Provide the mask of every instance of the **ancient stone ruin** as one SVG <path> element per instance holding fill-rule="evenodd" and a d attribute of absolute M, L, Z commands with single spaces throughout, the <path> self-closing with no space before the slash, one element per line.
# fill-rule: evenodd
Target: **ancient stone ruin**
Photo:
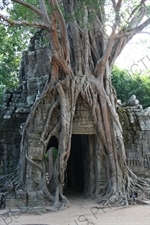
<path fill-rule="evenodd" d="M 133 172 L 139 176 L 147 177 L 147 179 L 150 175 L 150 107 L 147 108 L 143 110 L 141 105 L 139 105 L 139 101 L 135 98 L 137 97 L 133 95 L 129 100 L 128 104 L 124 106 L 119 107 L 118 110 L 119 115 L 123 130 L 124 139 L 126 150 L 127 162 L 128 166 L 132 169 Z"/>
<path fill-rule="evenodd" d="M 35 36 L 31 39 L 30 44 L 28 51 L 24 51 L 22 55 L 22 59 L 20 64 L 19 79 L 19 84 L 18 89 L 5 92 L 3 99 L 3 103 L 0 109 L 0 166 L 1 164 L 0 170 L 0 174 L 12 172 L 18 163 L 20 148 L 21 134 L 23 126 L 28 115 L 31 107 L 35 99 L 42 90 L 44 86 L 48 76 L 49 70 L 49 51 L 47 47 L 41 46 L 41 34 L 37 32 Z"/>
<path fill-rule="evenodd" d="M 33 104 L 35 100 L 39 98 L 39 96 L 42 91 L 47 80 L 50 69 L 49 59 L 50 55 L 50 51 L 47 45 L 44 45 L 41 40 L 41 35 L 36 34 L 32 39 L 29 47 L 27 51 L 23 52 L 19 75 L 19 87 L 15 90 L 5 92 L 3 100 L 3 104 L 0 110 L 0 176 L 13 172 L 17 165 L 19 160 L 22 129 Z M 132 96 L 127 104 L 121 104 L 118 100 L 118 112 L 120 119 L 122 125 L 128 166 L 139 176 L 149 177 L 150 173 L 150 108 L 145 109 L 143 110 L 135 96 Z M 95 129 L 91 117 L 91 113 L 87 104 L 82 99 L 80 95 L 77 101 L 77 104 L 73 124 L 71 152 L 67 168 L 66 174 L 68 186 L 78 191 L 82 191 L 89 186 L 92 181 L 92 177 L 88 180 L 88 171 L 94 167 L 87 167 L 90 163 L 89 155 L 86 156 L 86 151 L 89 151 L 88 140 L 91 139 L 95 140 Z M 41 106 L 41 110 L 37 112 L 36 119 L 36 123 L 35 131 L 28 134 L 29 155 L 30 159 L 35 160 L 40 166 L 40 162 L 43 156 L 42 146 L 40 140 L 40 135 L 43 128 L 43 122 L 48 105 L 46 101 Z M 28 193 L 18 191 L 17 196 L 18 199 L 27 199 L 28 194 L 28 205 L 32 205 L 38 194 L 38 204 L 42 205 L 43 199 L 41 193 L 33 193 L 40 179 L 41 175 L 40 171 L 28 166 L 28 175 L 27 179 L 28 187 Z M 97 155 L 94 157 L 99 157 L 101 178 L 100 183 L 104 184 L 106 179 L 105 162 L 102 155 Z M 57 147 L 58 143 L 57 138 L 54 133 L 47 146 L 47 150 L 51 147 Z M 49 125 L 51 130 L 53 126 L 53 121 L 57 120 L 58 114 L 54 113 L 52 123 Z M 76 167 L 76 163 L 81 166 Z"/>

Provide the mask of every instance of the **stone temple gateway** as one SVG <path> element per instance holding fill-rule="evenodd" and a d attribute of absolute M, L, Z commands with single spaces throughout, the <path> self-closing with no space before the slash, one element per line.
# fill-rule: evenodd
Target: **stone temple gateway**
<path fill-rule="evenodd" d="M 34 100 L 39 98 L 40 93 L 41 93 L 48 78 L 48 74 L 50 69 L 49 59 L 50 53 L 49 49 L 41 43 L 40 36 L 36 35 L 32 40 L 28 50 L 23 53 L 20 69 L 19 77 L 20 83 L 18 89 L 6 92 L 4 96 L 0 117 L 0 176 L 13 172 L 17 165 L 19 160 L 21 136 L 22 129 L 33 104 Z M 98 144 L 97 146 L 96 134 L 91 117 L 91 113 L 90 109 L 80 96 L 78 97 L 75 114 L 73 122 L 71 150 L 70 157 L 68 161 L 67 168 L 65 175 L 65 181 L 69 187 L 74 189 L 80 192 L 84 192 L 84 189 L 88 190 L 95 177 L 95 170 L 99 171 L 101 179 L 99 182 L 103 185 L 106 180 L 105 161 L 102 155 L 98 155 L 97 152 Z M 149 177 L 150 173 L 150 108 L 143 110 L 141 106 L 136 102 L 130 103 L 125 105 L 127 106 L 118 105 L 118 111 L 123 130 L 124 140 L 126 149 L 127 161 L 128 166 L 139 176 Z M 28 157 L 40 166 L 43 155 L 50 147 L 58 147 L 57 138 L 54 131 L 53 136 L 48 140 L 46 148 L 45 150 L 40 140 L 40 139 L 44 124 L 45 115 L 49 107 L 50 97 L 49 95 L 41 104 L 40 109 L 36 113 L 34 124 L 35 124 L 34 130 L 30 130 L 28 134 Z M 36 168 L 33 168 L 29 162 L 27 166 L 27 171 L 26 183 L 28 188 L 27 192 L 18 191 L 16 195 L 16 201 L 21 202 L 21 198 L 25 200 L 25 204 L 32 205 L 34 201 L 39 205 L 43 205 L 43 197 L 41 192 L 35 193 L 34 191 L 38 185 L 41 178 L 41 171 Z M 51 124 L 49 124 L 49 130 L 53 130 L 53 122 L 59 119 L 58 118 L 59 114 L 55 111 Z M 98 158 L 100 163 L 96 166 L 90 158 Z M 9 200 L 9 204 L 13 204 L 13 202 Z M 91 193 L 86 192 L 88 196 Z"/>

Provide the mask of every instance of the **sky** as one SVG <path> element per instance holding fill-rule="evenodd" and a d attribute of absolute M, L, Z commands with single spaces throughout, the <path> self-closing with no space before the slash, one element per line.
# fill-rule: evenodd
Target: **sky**
<path fill-rule="evenodd" d="M 134 74 L 136 70 L 141 74 L 143 72 L 150 70 L 150 34 L 141 33 L 134 36 L 125 47 L 120 55 L 117 59 L 115 63 L 119 68 L 126 69 L 130 71 L 130 72 Z"/>

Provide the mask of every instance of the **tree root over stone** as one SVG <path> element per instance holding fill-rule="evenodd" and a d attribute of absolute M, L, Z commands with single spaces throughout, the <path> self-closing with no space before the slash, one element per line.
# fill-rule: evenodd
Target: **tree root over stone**
<path fill-rule="evenodd" d="M 54 211 L 66 208 L 69 204 L 69 202 L 63 194 L 63 190 L 64 176 L 70 152 L 73 121 L 76 107 L 76 103 L 79 96 L 88 104 L 95 127 L 97 140 L 97 145 L 99 146 L 98 154 L 102 155 L 105 159 L 107 178 L 105 186 L 102 188 L 99 182 L 100 176 L 99 169 L 99 159 L 94 157 L 95 149 L 90 152 L 94 155 L 91 159 L 94 167 L 94 180 L 91 184 L 90 189 L 90 195 L 96 197 L 99 202 L 103 202 L 105 206 L 112 204 L 113 205 L 128 205 L 128 201 L 130 197 L 131 192 L 135 191 L 141 193 L 146 193 L 147 197 L 150 190 L 149 185 L 145 180 L 137 177 L 128 167 L 126 163 L 125 149 L 123 141 L 122 130 L 120 126 L 119 120 L 114 108 L 114 98 L 109 94 L 113 92 L 109 84 L 109 92 L 102 92 L 98 90 L 100 85 L 93 75 L 89 76 L 79 76 L 71 77 L 67 76 L 64 80 L 53 83 L 48 83 L 46 88 L 41 96 L 33 106 L 24 128 L 21 145 L 21 157 L 18 169 L 15 172 L 13 176 L 9 175 L 1 178 L 3 187 L 8 188 L 8 184 L 12 183 L 14 191 L 16 187 L 26 189 L 27 164 L 41 172 L 41 179 L 38 186 L 38 189 L 42 190 L 46 199 L 53 205 Z M 54 134 L 58 139 L 58 155 L 53 168 L 53 174 L 49 184 L 54 184 L 53 192 L 50 191 L 51 187 L 46 184 L 46 171 L 44 158 L 49 140 Z M 43 128 L 40 135 L 41 148 L 43 146 L 43 156 L 40 165 L 29 157 L 28 140 L 30 138 L 29 134 L 36 132 L 36 125 L 40 116 L 43 123 Z M 92 173 L 89 171 L 89 180 Z M 57 114 L 57 118 L 53 117 Z"/>

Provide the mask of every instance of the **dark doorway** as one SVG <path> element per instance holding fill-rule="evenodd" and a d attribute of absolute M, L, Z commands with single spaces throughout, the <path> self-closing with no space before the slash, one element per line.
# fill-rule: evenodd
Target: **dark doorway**
<path fill-rule="evenodd" d="M 47 147 L 47 151 L 52 147 L 56 147 L 54 148 L 58 149 L 58 138 L 57 140 L 56 136 L 52 136 L 50 139 L 50 140 Z"/>
<path fill-rule="evenodd" d="M 85 175 L 84 166 L 84 158 L 85 154 L 89 147 L 88 144 L 88 137 L 85 135 L 79 135 L 75 134 L 77 135 L 72 135 L 71 146 L 70 156 L 68 161 L 66 173 L 66 181 L 67 187 L 77 191 L 79 192 L 83 192 L 84 190 L 84 173 Z"/>
<path fill-rule="evenodd" d="M 56 136 L 52 136 L 49 141 L 49 142 L 47 146 L 45 157 L 46 176 L 46 181 L 49 188 L 50 193 L 51 192 L 54 192 L 55 190 L 56 185 L 53 179 L 54 168 L 55 162 L 57 158 L 58 154 L 58 138 L 57 140 Z"/>

